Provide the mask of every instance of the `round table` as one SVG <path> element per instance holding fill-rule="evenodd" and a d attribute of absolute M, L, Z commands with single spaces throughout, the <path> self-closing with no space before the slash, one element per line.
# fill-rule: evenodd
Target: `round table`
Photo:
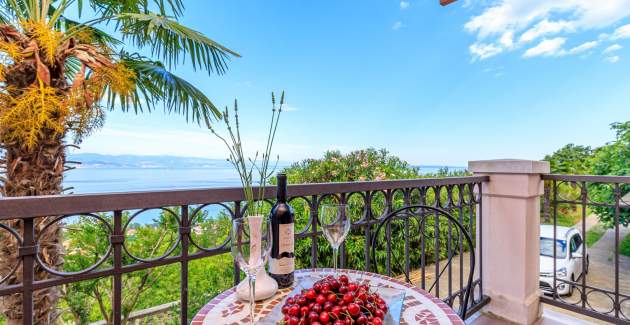
<path fill-rule="evenodd" d="M 355 270 L 338 270 L 347 274 L 351 277 L 361 277 L 370 281 L 370 285 L 388 287 L 405 290 L 406 294 L 402 307 L 401 324 L 452 324 L 463 325 L 464 323 L 458 315 L 444 302 L 423 290 L 415 286 L 387 276 Z M 249 324 L 249 303 L 240 301 L 236 295 L 235 286 L 217 296 L 204 306 L 192 320 L 191 325 L 198 325 Z M 280 289 L 272 298 L 258 302 L 255 309 L 257 320 L 270 313 L 276 305 L 282 302 L 287 294 L 291 292 L 293 288 Z M 309 276 L 324 276 L 332 273 L 333 269 L 304 269 L 295 271 L 296 283 L 298 283 L 300 277 Z"/>

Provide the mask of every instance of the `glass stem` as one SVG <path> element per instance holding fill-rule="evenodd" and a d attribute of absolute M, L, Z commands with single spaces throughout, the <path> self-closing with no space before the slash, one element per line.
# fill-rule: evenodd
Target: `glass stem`
<path fill-rule="evenodd" d="M 255 314 L 255 287 L 256 275 L 255 274 L 249 276 L 249 287 L 250 317 L 250 323 L 251 325 L 255 324 L 254 320 Z"/>
<path fill-rule="evenodd" d="M 337 274 L 337 270 L 338 256 L 338 247 L 333 247 L 333 261 L 334 275 L 336 278 Z"/>

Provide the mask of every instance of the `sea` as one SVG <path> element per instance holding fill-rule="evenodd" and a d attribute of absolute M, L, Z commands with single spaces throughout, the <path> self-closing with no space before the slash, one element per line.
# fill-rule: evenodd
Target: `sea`
<path fill-rule="evenodd" d="M 94 167 L 79 168 L 66 172 L 64 180 L 65 194 L 79 194 L 161 190 L 180 189 L 213 188 L 239 186 L 240 182 L 237 173 L 229 166 L 218 165 L 201 168 L 103 168 Z M 421 174 L 430 174 L 435 173 L 445 166 L 419 166 Z M 447 167 L 451 171 L 458 171 L 465 170 L 465 167 Z"/>
<path fill-rule="evenodd" d="M 64 179 L 65 194 L 85 194 L 123 192 L 183 189 L 212 188 L 240 186 L 238 175 L 229 164 L 214 164 L 201 168 L 157 168 L 151 167 L 145 168 L 105 167 L 81 167 L 66 172 Z M 139 212 L 132 222 L 139 224 L 154 224 L 162 211 L 155 209 L 141 212 L 135 210 L 127 211 L 131 214 Z M 225 208 L 218 205 L 212 205 L 203 209 L 212 217 L 219 214 L 220 210 Z M 422 174 L 436 173 L 443 166 L 419 166 Z M 448 167 L 453 171 L 464 170 L 464 167 Z"/>

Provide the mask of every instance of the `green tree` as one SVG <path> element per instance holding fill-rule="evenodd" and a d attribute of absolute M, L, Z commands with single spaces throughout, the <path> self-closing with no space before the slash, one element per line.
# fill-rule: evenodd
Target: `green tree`
<path fill-rule="evenodd" d="M 592 173 L 592 166 L 594 162 L 594 156 L 592 147 L 572 144 L 568 144 L 563 147 L 550 154 L 545 156 L 543 160 L 550 162 L 551 173 L 560 174 L 588 174 Z M 557 215 L 557 224 L 565 226 L 572 226 L 581 219 L 581 208 L 572 204 L 558 204 Z M 580 199 L 581 188 L 577 184 L 571 183 L 556 183 L 558 195 L 558 199 Z M 545 223 L 552 223 L 551 214 L 545 214 L 546 218 L 542 221 Z M 551 186 L 551 182 L 547 182 L 547 187 Z"/>
<path fill-rule="evenodd" d="M 384 149 L 377 150 L 373 148 L 355 151 L 343 155 L 340 151 L 327 151 L 322 159 L 308 159 L 295 163 L 283 171 L 287 174 L 289 182 L 294 184 L 305 183 L 342 182 L 394 179 L 416 178 L 420 176 L 418 169 L 409 165 L 408 163 L 395 156 L 389 155 L 388 151 Z"/>
<path fill-rule="evenodd" d="M 611 128 L 615 133 L 616 137 L 615 140 L 595 150 L 594 162 L 592 168 L 593 173 L 597 175 L 610 175 L 623 176 L 630 175 L 630 121 L 627 122 L 611 124 Z M 589 187 L 589 195 L 591 199 L 596 202 L 604 202 L 608 204 L 614 204 L 616 200 L 616 191 L 622 196 L 630 192 L 630 184 L 620 185 L 617 190 L 613 185 L 592 183 Z M 608 227 L 614 227 L 615 223 L 615 207 L 596 206 L 592 208 L 601 221 Z M 620 208 L 619 222 L 625 226 L 630 225 L 630 209 L 626 208 Z"/>
<path fill-rule="evenodd" d="M 122 301 L 122 319 L 125 324 L 131 312 L 179 300 L 180 264 L 171 264 L 154 268 L 128 273 L 123 276 Z M 81 325 L 104 319 L 110 325 L 113 321 L 111 304 L 112 294 L 112 278 L 105 278 L 68 284 L 63 287 L 61 301 L 65 311 L 62 318 L 66 321 Z M 102 222 L 92 217 L 83 216 L 64 223 L 62 229 L 65 246 L 69 249 L 62 269 L 67 272 L 74 272 L 84 270 L 97 262 L 99 258 L 105 255 L 109 246 L 108 235 L 110 230 Z M 178 208 L 165 209 L 148 224 L 130 223 L 126 232 L 125 246 L 130 253 L 142 259 L 153 259 L 167 252 L 176 241 L 178 234 L 178 224 L 172 213 L 181 214 Z M 189 266 L 189 318 L 210 299 L 232 285 L 232 260 L 229 254 L 192 261 Z M 204 248 L 211 248 L 219 246 L 226 240 L 231 224 L 231 218 L 221 211 L 215 217 L 205 210 L 196 211 L 191 207 L 188 214 L 194 217 L 194 230 L 191 234 L 194 243 Z M 138 263 L 124 252 L 123 257 L 123 265 Z M 112 267 L 111 256 L 102 264 L 101 268 Z M 112 215 L 101 214 L 101 218 L 112 224 Z M 177 246 L 171 254 L 176 255 L 181 254 L 181 247 Z M 129 220 L 130 215 L 126 212 L 123 216 L 123 225 Z M 194 253 L 200 250 L 192 244 L 189 252 Z"/>
<path fill-rule="evenodd" d="M 177 65 L 187 62 L 195 69 L 219 74 L 225 71 L 228 60 L 238 54 L 178 22 L 184 10 L 182 0 L 0 0 L 0 147 L 3 153 L 2 168 L 6 170 L 0 186 L 2 196 L 58 195 L 62 193 L 62 181 L 66 156 L 66 140 L 78 142 L 102 126 L 105 119 L 105 111 L 116 109 L 139 112 L 150 111 L 163 104 L 166 112 L 180 113 L 193 122 L 206 123 L 220 114 L 211 101 L 195 86 L 171 72 Z M 57 318 L 56 303 L 59 295 L 55 288 L 34 291 L 34 323 L 43 324 Z M 47 264 L 56 266 L 63 263 L 60 229 L 52 227 L 44 236 L 40 234 L 40 251 Z M 0 298 L 0 310 L 11 324 L 22 324 L 21 297 L 12 295 Z M 10 236 L 0 235 L 0 241 L 7 249 L 0 251 L 2 261 L 15 261 L 15 256 L 5 252 L 18 251 Z M 35 267 L 37 279 L 46 279 L 51 276 L 41 268 Z M 51 218 L 37 218 L 35 228 L 39 231 Z M 83 11 L 89 7 L 96 18 L 85 20 Z M 113 36 L 97 27 L 107 24 L 115 32 Z M 9 285 L 19 283 L 17 272 L 6 281 Z M 20 230 L 21 223 L 12 220 L 10 226 Z M 79 15 L 80 22 L 70 18 L 76 11 Z M 151 54 L 153 58 L 144 57 L 140 51 Z"/>
<path fill-rule="evenodd" d="M 570 144 L 567 144 L 550 155 L 546 155 L 543 160 L 549 161 L 552 173 L 565 174 L 587 174 L 591 173 L 593 161 L 593 151 L 590 146 L 586 146 Z"/>
<path fill-rule="evenodd" d="M 322 159 L 307 159 L 285 168 L 289 183 L 295 184 L 308 183 L 369 181 L 397 179 L 408 179 L 424 177 L 444 177 L 454 175 L 443 169 L 436 175 L 421 175 L 418 169 L 397 157 L 389 154 L 385 149 L 378 150 L 370 148 L 343 154 L 338 151 L 327 151 Z M 348 235 L 345 242 L 346 260 L 346 267 L 354 269 L 365 269 L 364 251 L 366 237 L 363 229 L 353 229 Z M 296 241 L 295 251 L 297 268 L 310 267 L 311 249 L 311 238 Z M 300 199 L 291 202 L 296 214 L 296 232 L 307 228 L 310 214 L 309 206 Z M 328 267 L 332 266 L 332 251 L 325 238 L 319 236 L 317 240 L 318 260 L 319 266 Z M 360 219 L 365 211 L 364 202 L 360 196 L 355 194 L 350 196 L 347 200 L 352 220 L 356 221 Z M 375 218 L 382 216 L 385 210 L 385 196 L 381 193 L 377 193 L 372 200 L 371 210 Z M 401 256 L 404 249 L 403 231 L 394 234 L 392 242 L 392 250 L 396 252 Z M 384 247 L 386 240 L 380 240 L 382 248 L 377 250 L 377 262 L 383 266 L 386 254 Z M 393 208 L 399 208 L 404 205 L 402 193 L 398 191 L 393 196 Z M 427 242 L 425 249 L 429 263 L 432 259 L 434 242 Z M 430 216 L 426 222 L 425 232 L 433 235 L 434 221 Z M 442 242 L 448 235 L 448 226 L 441 224 L 439 237 Z M 411 260 L 419 264 L 421 250 L 412 250 Z M 435 202 L 435 193 L 430 192 L 425 196 L 429 205 Z M 465 208 L 462 215 L 467 225 L 469 220 L 469 210 Z M 419 195 L 416 191 L 411 198 L 412 203 L 419 203 Z M 398 274 L 402 271 L 401 265 L 394 265 L 393 270 Z M 329 196 L 323 202 L 332 202 L 337 200 Z M 445 257 L 445 251 L 440 251 L 440 256 Z M 418 238 L 418 234 L 413 232 L 409 234 Z M 460 211 L 453 211 L 457 218 Z M 444 199 L 446 194 L 440 193 Z"/>

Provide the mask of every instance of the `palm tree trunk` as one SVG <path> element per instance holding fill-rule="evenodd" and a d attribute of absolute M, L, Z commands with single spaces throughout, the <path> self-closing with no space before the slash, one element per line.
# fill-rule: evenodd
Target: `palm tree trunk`
<path fill-rule="evenodd" d="M 62 193 L 62 183 L 65 159 L 65 149 L 61 135 L 53 136 L 49 133 L 42 135 L 41 140 L 36 148 L 28 150 L 18 143 L 5 143 L 1 145 L 4 151 L 5 178 L 0 186 L 0 190 L 4 196 L 13 197 L 18 196 L 57 195 Z M 50 267 L 59 270 L 63 267 L 63 251 L 61 229 L 59 225 L 54 226 L 42 234 L 41 230 L 54 216 L 35 218 L 35 237 L 39 245 L 39 254 L 43 261 Z M 57 287 L 35 291 L 33 300 L 34 312 L 33 316 L 35 324 L 56 324 L 58 313 L 56 306 L 61 291 Z M 0 243 L 3 247 L 0 251 L 0 274 L 6 275 L 8 270 L 17 263 L 17 242 L 5 232 L 0 232 Z M 0 310 L 4 315 L 8 324 L 21 324 L 23 318 L 21 293 L 0 298 Z M 51 275 L 36 264 L 35 271 L 35 280 L 51 279 Z M 16 272 L 3 285 L 20 283 L 23 271 L 20 266 Z M 23 234 L 23 223 L 16 220 L 4 223 Z"/>

